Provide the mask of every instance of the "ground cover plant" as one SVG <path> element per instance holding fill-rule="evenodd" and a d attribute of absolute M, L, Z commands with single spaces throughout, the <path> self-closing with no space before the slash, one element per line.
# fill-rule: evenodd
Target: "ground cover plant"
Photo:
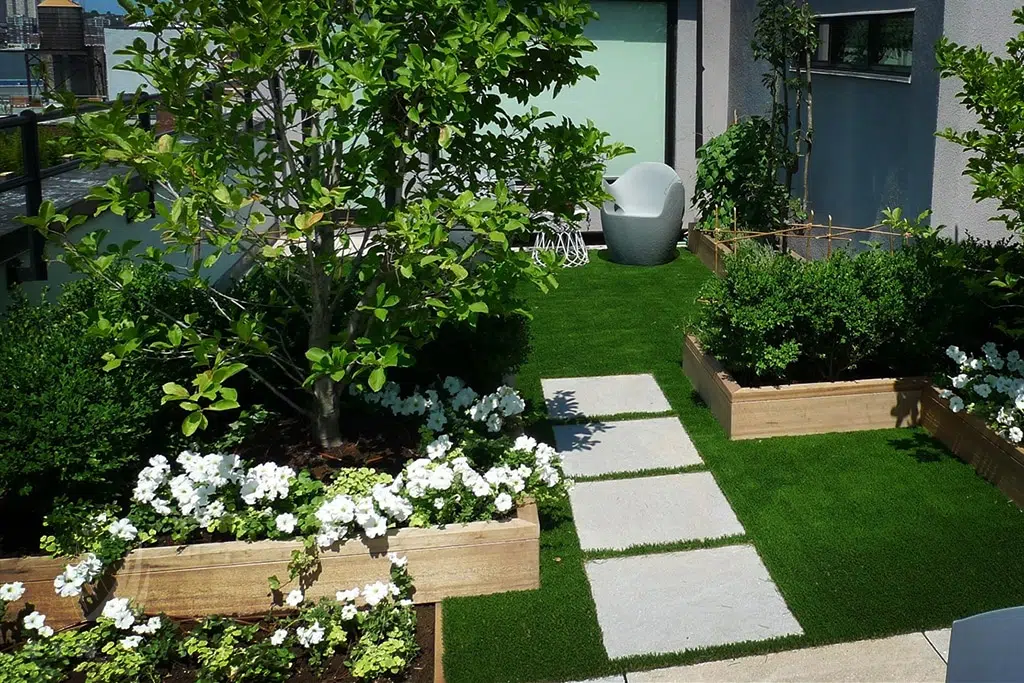
<path fill-rule="evenodd" d="M 992 311 L 984 305 L 985 297 L 962 284 L 963 269 L 950 261 L 955 252 L 962 263 L 985 251 L 973 242 L 961 246 L 933 236 L 915 241 L 894 252 L 876 249 L 853 256 L 839 251 L 820 261 L 804 261 L 752 243 L 743 244 L 736 254 L 725 258 L 725 275 L 706 284 L 698 298 L 700 303 L 692 328 L 706 352 L 717 358 L 739 383 L 749 386 L 868 378 L 932 375 L 944 364 L 943 350 L 955 340 L 981 340 L 993 332 Z"/>
<path fill-rule="evenodd" d="M 670 265 L 641 269 L 619 266 L 597 258 L 588 266 L 561 274 L 559 291 L 534 301 L 533 354 L 519 375 L 518 386 L 530 402 L 541 402 L 540 378 L 652 372 L 747 532 L 744 541 L 753 543 L 805 633 L 802 637 L 618 661 L 606 658 L 583 564 L 588 555 L 581 551 L 567 501 L 541 508 L 541 588 L 537 591 L 445 601 L 445 678 L 453 682 L 576 680 L 625 671 L 946 627 L 955 619 L 992 609 L 1020 604 L 1024 596 L 1024 525 L 1017 507 L 920 429 L 906 429 L 731 442 L 681 372 L 680 362 L 685 322 L 695 314 L 698 291 L 713 276 L 687 251 Z M 550 431 L 543 421 L 531 427 L 536 437 Z"/>
<path fill-rule="evenodd" d="M 272 610 L 261 618 L 240 620 L 214 616 L 198 620 L 173 620 L 164 615 L 147 615 L 127 598 L 109 598 L 95 623 L 55 631 L 38 611 L 23 610 L 15 632 L 23 639 L 15 648 L 0 652 L 0 680 L 4 683 L 38 683 L 70 680 L 91 683 L 113 683 L 123 681 L 253 681 L 432 680 L 410 669 L 420 651 L 416 610 L 411 602 L 413 587 L 404 558 L 392 555 L 390 580 L 337 591 L 335 597 L 308 602 L 300 589 L 290 592 L 286 610 Z M 19 582 L 0 585 L 0 611 L 25 595 L 25 586 Z"/>

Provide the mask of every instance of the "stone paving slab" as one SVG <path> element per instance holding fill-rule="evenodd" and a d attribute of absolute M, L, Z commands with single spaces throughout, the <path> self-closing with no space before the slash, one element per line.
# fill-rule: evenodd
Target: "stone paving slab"
<path fill-rule="evenodd" d="M 702 464 L 702 460 L 680 421 L 674 417 L 554 426 L 556 446 L 563 456 L 563 465 L 567 476 L 590 476 L 664 468 L 676 468 Z"/>
<path fill-rule="evenodd" d="M 610 676 L 592 679 L 588 679 L 584 681 L 579 681 L 575 683 L 625 683 L 626 678 L 622 675 L 616 675 L 614 676 Z"/>
<path fill-rule="evenodd" d="M 842 682 L 904 682 L 943 681 L 945 677 L 945 664 L 922 633 L 913 633 L 877 640 L 861 641 L 704 663 L 700 664 L 627 674 L 627 683 L 731 682 L 776 681 L 825 683 Z"/>
<path fill-rule="evenodd" d="M 621 550 L 633 546 L 715 538 L 743 534 L 744 530 L 709 471 L 683 474 L 577 483 L 570 490 L 570 500 L 582 550 Z"/>
<path fill-rule="evenodd" d="M 951 629 L 945 629 L 929 631 L 924 632 L 924 635 L 939 654 L 943 661 L 948 663 L 949 647 L 950 641 Z"/>
<path fill-rule="evenodd" d="M 802 629 L 790 612 L 753 547 L 748 544 L 716 548 L 589 561 L 585 564 L 607 653 L 611 659 L 651 653 L 667 653 L 737 642 L 754 641 L 802 633 Z"/>
<path fill-rule="evenodd" d="M 542 379 L 542 387 L 550 417 L 560 419 L 587 416 L 595 417 L 631 413 L 655 413 L 671 411 L 671 407 L 651 374 L 551 379 Z"/>

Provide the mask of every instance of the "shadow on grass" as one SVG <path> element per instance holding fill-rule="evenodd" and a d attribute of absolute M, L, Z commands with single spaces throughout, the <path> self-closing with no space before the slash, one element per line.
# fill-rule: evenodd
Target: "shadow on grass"
<path fill-rule="evenodd" d="M 942 443 L 922 430 L 907 430 L 887 439 L 888 443 L 897 451 L 907 454 L 922 463 L 938 462 L 953 457 Z"/>

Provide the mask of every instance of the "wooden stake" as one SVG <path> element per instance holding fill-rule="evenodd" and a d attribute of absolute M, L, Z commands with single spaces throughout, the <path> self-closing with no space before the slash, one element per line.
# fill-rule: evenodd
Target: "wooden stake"
<path fill-rule="evenodd" d="M 828 220 L 828 229 L 827 254 L 827 258 L 831 258 L 832 248 L 832 217 L 833 216 L 829 215 Z"/>

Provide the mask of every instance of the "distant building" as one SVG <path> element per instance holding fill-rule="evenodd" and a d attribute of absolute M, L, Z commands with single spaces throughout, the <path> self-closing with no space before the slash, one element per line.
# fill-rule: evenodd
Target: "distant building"
<path fill-rule="evenodd" d="M 37 19 L 37 7 L 36 0 L 4 0 L 5 19 L 9 20 L 14 17 L 27 17 L 33 19 Z"/>

